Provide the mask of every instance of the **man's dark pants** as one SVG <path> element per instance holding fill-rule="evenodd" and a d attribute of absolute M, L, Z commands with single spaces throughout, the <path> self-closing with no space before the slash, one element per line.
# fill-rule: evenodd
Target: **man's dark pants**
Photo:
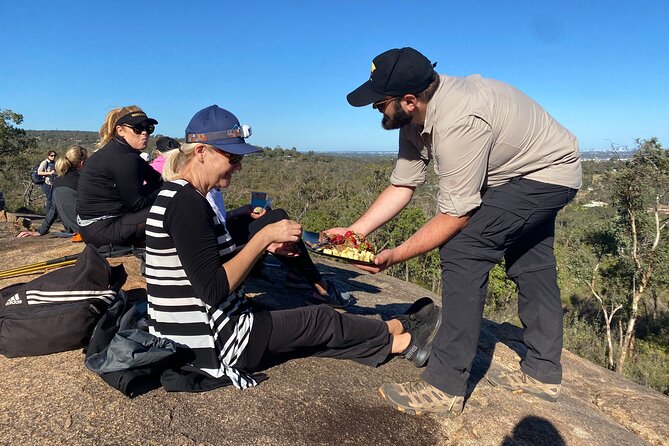
<path fill-rule="evenodd" d="M 423 374 L 423 380 L 452 395 L 464 395 L 478 343 L 489 272 L 504 256 L 508 275 L 519 287 L 518 314 L 524 329 L 524 341 L 528 348 L 520 367 L 527 375 L 546 383 L 560 383 L 562 374 L 560 359 L 562 346 L 563 316 L 553 247 L 556 215 L 575 195 L 577 190 L 566 187 L 517 178 L 505 184 L 488 189 L 484 194 L 481 205 L 470 219 L 466 227 L 441 248 L 443 318 L 441 326 L 435 338 L 428 366 Z"/>

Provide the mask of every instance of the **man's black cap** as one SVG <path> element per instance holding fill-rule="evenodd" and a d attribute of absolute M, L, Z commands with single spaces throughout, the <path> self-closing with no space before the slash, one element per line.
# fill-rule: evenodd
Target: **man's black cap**
<path fill-rule="evenodd" d="M 156 138 L 156 149 L 161 152 L 166 152 L 173 149 L 177 149 L 180 147 L 180 143 L 175 139 L 170 137 L 164 136 L 160 136 Z"/>
<path fill-rule="evenodd" d="M 401 96 L 405 94 L 414 94 L 422 91 L 429 86 L 435 75 L 434 66 L 423 54 L 412 48 L 406 47 L 399 49 L 391 49 L 375 57 L 372 62 L 370 79 L 355 90 L 347 95 L 347 100 L 351 105 L 356 107 L 365 106 L 391 96 Z"/>

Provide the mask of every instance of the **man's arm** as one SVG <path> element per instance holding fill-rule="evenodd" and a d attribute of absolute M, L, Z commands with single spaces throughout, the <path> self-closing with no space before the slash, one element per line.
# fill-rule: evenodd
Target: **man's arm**
<path fill-rule="evenodd" d="M 375 258 L 375 266 L 355 265 L 359 268 L 374 273 L 379 272 L 395 264 L 408 260 L 417 256 L 428 252 L 444 244 L 462 230 L 466 225 L 469 219 L 469 215 L 458 217 L 442 213 L 438 213 L 408 239 L 400 245 L 395 248 L 382 251 Z"/>
<path fill-rule="evenodd" d="M 376 256 L 375 263 L 377 267 L 368 267 L 360 266 L 360 268 L 366 269 L 371 272 L 378 272 L 398 263 L 405 261 L 417 256 L 428 252 L 444 244 L 462 230 L 466 225 L 469 219 L 469 215 L 458 217 L 442 213 L 438 213 L 402 244 L 393 249 L 384 250 Z"/>
<path fill-rule="evenodd" d="M 348 228 L 352 231 L 366 236 L 398 215 L 401 210 L 409 203 L 415 190 L 415 187 L 400 186 L 390 185 L 381 193 L 365 213 L 354 223 Z"/>

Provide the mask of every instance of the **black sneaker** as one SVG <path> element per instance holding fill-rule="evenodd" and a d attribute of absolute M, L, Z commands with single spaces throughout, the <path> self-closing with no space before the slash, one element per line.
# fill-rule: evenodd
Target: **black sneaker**
<path fill-rule="evenodd" d="M 434 304 L 426 319 L 422 322 L 418 322 L 408 331 L 411 335 L 411 339 L 409 347 L 402 354 L 404 358 L 413 362 L 416 367 L 425 367 L 431 353 L 432 343 L 441 323 L 442 317 L 441 308 Z"/>
<path fill-rule="evenodd" d="M 420 324 L 424 323 L 429 317 L 434 308 L 434 301 L 428 297 L 423 297 L 414 302 L 404 313 L 392 316 L 392 319 L 396 319 L 400 321 L 404 327 L 404 331 L 412 331 Z"/>

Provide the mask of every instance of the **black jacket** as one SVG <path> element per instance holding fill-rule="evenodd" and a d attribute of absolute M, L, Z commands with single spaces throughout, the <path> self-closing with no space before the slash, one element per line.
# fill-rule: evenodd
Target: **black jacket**
<path fill-rule="evenodd" d="M 145 331 L 147 326 L 146 313 L 147 303 L 145 295 L 130 301 L 122 291 L 113 304 L 97 323 L 87 348 L 85 363 L 86 367 L 99 375 L 107 383 L 129 397 L 133 397 L 162 386 L 167 392 L 198 392 L 210 390 L 232 384 L 228 377 L 214 378 L 207 375 L 184 369 L 194 358 L 192 351 L 186 347 L 181 346 L 168 339 L 154 336 Z M 257 381 L 264 380 L 264 375 L 256 376 Z"/>
<path fill-rule="evenodd" d="M 87 161 L 84 168 L 81 172 L 78 186 L 77 213 L 82 219 L 90 219 L 110 215 L 117 216 L 136 212 L 152 205 L 162 184 L 162 180 L 159 174 L 139 156 L 140 152 L 132 148 L 121 137 L 115 137 L 92 155 Z"/>

